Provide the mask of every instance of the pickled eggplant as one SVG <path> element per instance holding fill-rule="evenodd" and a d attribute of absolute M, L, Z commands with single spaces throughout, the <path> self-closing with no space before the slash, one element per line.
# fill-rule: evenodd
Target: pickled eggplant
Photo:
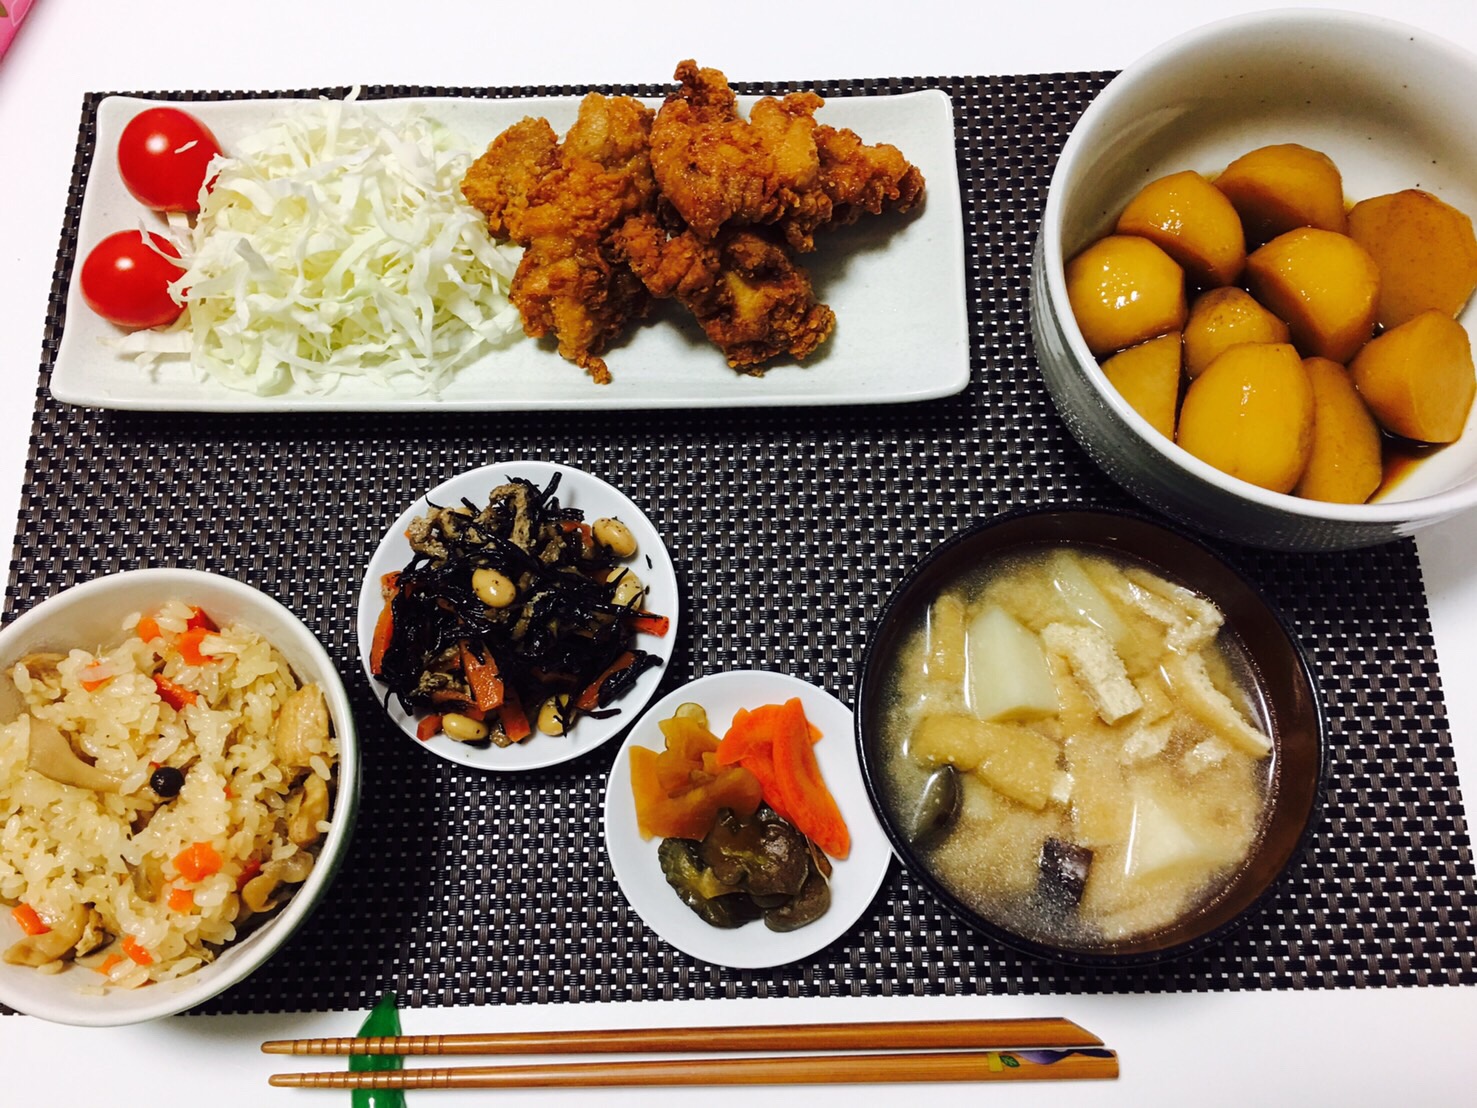
<path fill-rule="evenodd" d="M 736 928 L 760 916 L 761 910 L 747 894 L 735 889 L 725 892 L 702 861 L 698 843 L 692 840 L 669 838 L 662 841 L 658 850 L 658 858 L 664 877 L 682 901 L 707 923 L 718 928 Z"/>
<path fill-rule="evenodd" d="M 658 859 L 664 876 L 681 900 L 709 925 L 729 929 L 762 917 L 773 931 L 791 931 L 810 923 L 824 914 L 830 905 L 829 862 L 800 831 L 764 805 L 752 817 L 744 818 L 729 809 L 721 809 L 712 829 L 702 841 L 666 837 L 658 847 Z"/>

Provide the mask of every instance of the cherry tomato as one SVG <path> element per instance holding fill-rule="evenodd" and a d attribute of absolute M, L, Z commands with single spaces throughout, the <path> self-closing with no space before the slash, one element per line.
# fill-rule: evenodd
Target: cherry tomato
<path fill-rule="evenodd" d="M 167 260 L 144 240 L 143 232 L 134 230 L 115 233 L 102 240 L 89 254 L 82 265 L 80 277 L 82 294 L 89 306 L 102 317 L 123 327 L 140 328 L 160 326 L 173 322 L 184 309 L 169 296 L 168 285 L 180 277 L 184 268 Z M 178 252 L 169 241 L 152 233 L 148 238 L 165 254 L 178 259 Z"/>
<path fill-rule="evenodd" d="M 127 124 L 119 141 L 118 158 L 121 177 L 129 190 L 140 202 L 155 210 L 193 212 L 198 210 L 198 195 L 206 179 L 206 170 L 211 158 L 222 151 L 209 129 L 193 116 L 174 108 L 158 107 L 142 111 Z"/>

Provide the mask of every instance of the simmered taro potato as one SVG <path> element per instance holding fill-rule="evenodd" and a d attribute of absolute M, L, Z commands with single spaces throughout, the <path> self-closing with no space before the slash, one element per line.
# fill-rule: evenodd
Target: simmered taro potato
<path fill-rule="evenodd" d="M 1302 228 L 1282 235 L 1255 251 L 1248 259 L 1246 274 L 1249 288 L 1259 301 L 1289 325 L 1294 342 L 1304 356 L 1319 356 L 1346 364 L 1372 335 L 1377 310 L 1380 282 L 1378 267 L 1365 249 L 1343 234 L 1312 228 Z"/>
<path fill-rule="evenodd" d="M 1370 198 L 1355 205 L 1348 216 L 1348 232 L 1375 260 L 1381 279 L 1377 322 L 1384 328 L 1393 328 L 1430 309 L 1456 317 L 1477 287 L 1477 240 L 1470 217 L 1432 194 L 1416 189 Z"/>
<path fill-rule="evenodd" d="M 1138 236 L 1112 235 L 1096 242 L 1066 264 L 1067 295 L 1077 323 L 1093 355 L 1102 356 L 1183 327 L 1186 316 L 1186 301 L 1183 270 L 1162 248 Z"/>
<path fill-rule="evenodd" d="M 1318 151 L 1292 143 L 1265 146 L 1251 151 L 1232 162 L 1214 181 L 1215 187 L 1225 194 L 1240 215 L 1248 242 L 1260 244 L 1297 227 L 1312 227 L 1335 232 L 1344 232 L 1346 221 L 1341 174 L 1330 158 Z"/>
<path fill-rule="evenodd" d="M 1150 182 L 1130 201 L 1115 226 L 1118 234 L 1142 236 L 1159 246 L 1182 267 L 1191 282 L 1204 288 L 1230 285 L 1238 278 L 1246 258 L 1245 241 L 1240 217 L 1226 195 L 1198 173 L 1185 170 Z"/>
<path fill-rule="evenodd" d="M 1379 430 L 1345 367 L 1326 359 L 1310 358 L 1303 362 L 1314 394 L 1313 444 L 1308 463 L 1293 492 L 1306 498 L 1339 503 L 1363 503 L 1379 488 L 1382 478 L 1382 456 Z"/>
<path fill-rule="evenodd" d="M 1314 394 L 1298 353 L 1287 344 L 1249 344 L 1234 347 L 1219 356 L 1190 386 L 1181 409 L 1177 441 L 1183 449 L 1229 475 L 1278 493 L 1292 492 L 1307 465 L 1313 445 Z"/>
<path fill-rule="evenodd" d="M 1477 386 L 1469 337 L 1463 327 L 1441 311 L 1430 310 L 1379 336 L 1362 349 L 1349 367 L 1355 384 L 1377 421 L 1388 431 L 1415 440 L 1434 443 L 1453 442 L 1462 435 Z"/>
<path fill-rule="evenodd" d="M 1126 349 L 1106 361 L 1102 368 L 1109 381 L 1137 413 L 1166 438 L 1173 440 L 1181 376 L 1181 335 L 1176 331 Z"/>
<path fill-rule="evenodd" d="M 1291 341 L 1291 333 L 1286 323 L 1265 308 L 1248 293 L 1236 286 L 1207 290 L 1192 303 L 1184 333 L 1185 372 L 1190 378 L 1198 377 L 1215 358 L 1232 346 L 1244 343 L 1287 343 Z"/>

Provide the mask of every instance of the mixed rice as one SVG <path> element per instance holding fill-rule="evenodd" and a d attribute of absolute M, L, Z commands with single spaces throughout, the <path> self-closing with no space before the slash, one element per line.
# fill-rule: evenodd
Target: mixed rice
<path fill-rule="evenodd" d="M 24 701 L 25 714 L 0 728 L 0 901 L 9 907 L 25 936 L 4 951 L 4 960 L 55 973 L 74 963 L 99 972 L 99 984 L 133 987 L 182 975 L 213 959 L 221 947 L 276 909 L 311 871 L 328 818 L 337 752 L 322 694 L 315 685 L 299 686 L 283 656 L 260 635 L 237 624 L 218 629 L 205 612 L 173 600 L 157 611 L 125 620 L 126 641 L 102 653 L 35 654 L 21 660 L 7 673 Z"/>

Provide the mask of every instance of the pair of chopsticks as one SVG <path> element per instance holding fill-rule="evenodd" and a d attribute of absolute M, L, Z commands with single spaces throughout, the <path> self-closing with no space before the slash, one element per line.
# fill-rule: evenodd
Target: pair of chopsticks
<path fill-rule="evenodd" d="M 299 1056 L 388 1055 L 411 1056 L 664 1052 L 843 1051 L 879 1053 L 783 1054 L 777 1056 L 276 1074 L 268 1082 L 279 1087 L 351 1089 L 470 1089 L 547 1087 L 772 1085 L 1029 1080 L 1113 1079 L 1118 1076 L 1118 1057 L 1095 1036 L 1066 1018 L 1007 1019 L 731 1027 L 278 1040 L 262 1043 L 264 1053 Z"/>

